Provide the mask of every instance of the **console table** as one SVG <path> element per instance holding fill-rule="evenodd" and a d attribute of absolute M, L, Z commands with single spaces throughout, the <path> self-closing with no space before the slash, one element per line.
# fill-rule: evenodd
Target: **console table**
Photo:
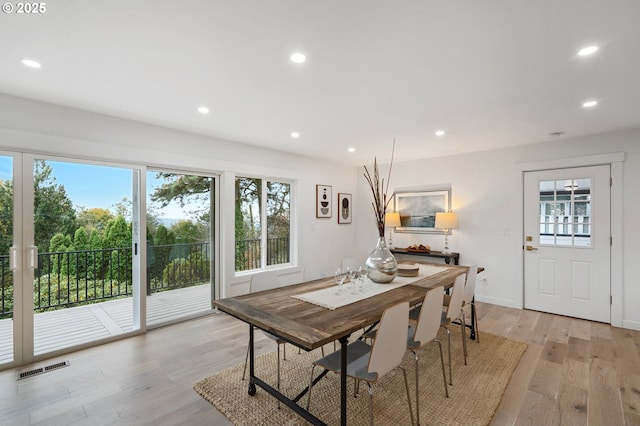
<path fill-rule="evenodd" d="M 455 252 L 447 253 L 443 253 L 439 251 L 419 252 L 415 251 L 411 251 L 404 249 L 398 248 L 394 248 L 389 251 L 395 254 L 412 255 L 426 257 L 440 258 L 444 259 L 445 263 L 450 264 L 452 260 L 454 265 L 459 265 L 459 258 L 460 254 Z"/>

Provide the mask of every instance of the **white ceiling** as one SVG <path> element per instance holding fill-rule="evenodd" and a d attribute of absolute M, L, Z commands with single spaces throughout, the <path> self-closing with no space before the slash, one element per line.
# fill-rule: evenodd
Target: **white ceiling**
<path fill-rule="evenodd" d="M 37 16 L 0 13 L 0 92 L 279 150 L 343 161 L 356 165 L 389 159 L 392 140 L 396 138 L 396 158 L 400 160 L 484 150 L 573 137 L 640 126 L 640 1 L 636 0 L 253 0 L 155 0 L 58 0 L 46 2 L 46 12 Z M 577 50 L 589 44 L 602 46 L 592 57 L 577 57 Z M 305 52 L 307 61 L 299 66 L 288 60 L 293 51 Z M 24 57 L 42 62 L 41 70 L 28 69 L 20 63 Z M 580 104 L 591 98 L 599 100 L 598 107 L 586 111 Z M 212 110 L 206 117 L 195 111 L 200 104 Z M 433 135 L 438 128 L 448 131 L 444 138 Z M 294 129 L 302 134 L 298 140 L 289 136 Z M 357 148 L 354 154 L 347 153 L 347 147 Z M 565 132 L 560 136 L 550 136 L 550 132 Z"/>

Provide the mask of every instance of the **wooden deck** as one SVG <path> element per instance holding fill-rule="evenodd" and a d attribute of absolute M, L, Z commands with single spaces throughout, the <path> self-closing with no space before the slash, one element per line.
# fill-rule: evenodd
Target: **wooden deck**
<path fill-rule="evenodd" d="M 116 335 L 133 330 L 133 298 L 126 298 L 82 306 L 35 314 L 34 319 L 34 354 L 38 355 L 66 347 L 73 346 Z M 155 293 L 147 297 L 147 325 L 167 323 L 191 314 L 211 309 L 210 285 L 206 284 L 198 286 Z M 13 319 L 0 320 L 0 364 L 10 362 L 13 356 Z"/>

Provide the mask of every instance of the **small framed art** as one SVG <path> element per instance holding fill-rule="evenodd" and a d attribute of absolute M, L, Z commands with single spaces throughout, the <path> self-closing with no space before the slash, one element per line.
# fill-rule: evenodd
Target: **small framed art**
<path fill-rule="evenodd" d="M 332 187 L 328 185 L 316 185 L 316 218 L 332 218 Z"/>
<path fill-rule="evenodd" d="M 352 194 L 346 193 L 338 193 L 338 224 L 348 224 L 352 223 Z"/>

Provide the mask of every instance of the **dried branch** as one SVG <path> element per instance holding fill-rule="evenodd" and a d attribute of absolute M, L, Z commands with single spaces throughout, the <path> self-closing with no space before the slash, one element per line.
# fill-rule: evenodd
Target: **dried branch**
<path fill-rule="evenodd" d="M 373 178 L 365 164 L 364 169 L 365 171 L 364 176 L 372 192 L 373 198 L 372 206 L 376 219 L 380 238 L 385 236 L 385 212 L 392 198 L 387 196 L 395 152 L 395 138 L 394 140 L 392 150 L 391 162 L 386 185 L 384 179 L 380 180 L 379 170 L 376 156 L 374 159 Z"/>

